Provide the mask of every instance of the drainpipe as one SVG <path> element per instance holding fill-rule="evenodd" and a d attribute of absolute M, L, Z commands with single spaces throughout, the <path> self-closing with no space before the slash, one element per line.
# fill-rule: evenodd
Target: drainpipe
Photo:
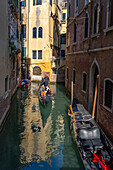
<path fill-rule="evenodd" d="M 28 64 L 29 52 L 29 13 L 30 3 L 29 5 L 30 1 L 28 0 L 28 32 L 27 45 L 27 74 L 28 72 Z M 28 79 L 28 74 L 27 77 Z"/>
<path fill-rule="evenodd" d="M 92 23 L 92 6 L 93 0 L 90 0 L 90 11 L 89 24 L 89 33 L 88 46 L 88 52 L 90 49 L 90 45 L 91 37 Z"/>

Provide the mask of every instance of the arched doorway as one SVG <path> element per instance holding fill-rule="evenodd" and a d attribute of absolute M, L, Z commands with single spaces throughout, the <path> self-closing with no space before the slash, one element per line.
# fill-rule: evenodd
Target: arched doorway
<path fill-rule="evenodd" d="M 40 81 L 42 78 L 42 71 L 40 67 L 38 66 L 34 66 L 33 68 L 32 66 L 31 79 L 32 80 L 36 80 Z"/>
<path fill-rule="evenodd" d="M 41 68 L 37 66 L 36 65 L 33 69 L 33 75 L 35 75 L 40 76 L 41 74 Z"/>
<path fill-rule="evenodd" d="M 95 60 L 92 65 L 90 69 L 90 75 L 89 90 L 89 105 L 88 109 L 89 107 L 89 111 L 92 115 L 93 106 L 95 91 L 96 82 L 97 78 L 97 75 L 100 75 L 99 67 L 97 61 Z M 99 94 L 99 87 L 100 77 L 97 82 L 97 96 L 95 110 L 95 121 L 98 121 L 98 108 Z"/>

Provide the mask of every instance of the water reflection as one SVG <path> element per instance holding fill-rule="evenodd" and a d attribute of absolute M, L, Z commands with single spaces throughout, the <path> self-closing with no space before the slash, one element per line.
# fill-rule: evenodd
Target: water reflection
<path fill-rule="evenodd" d="M 69 125 L 69 119 L 67 115 L 67 108 L 70 102 L 70 98 L 66 94 L 65 89 L 63 84 L 52 84 L 50 88 L 52 92 L 52 103 L 45 108 L 39 103 L 37 90 L 38 88 L 38 83 L 31 83 L 31 89 L 27 90 L 18 90 L 17 94 L 14 97 L 12 104 L 10 116 L 0 137 L 0 150 L 2 150 L 2 158 L 0 155 L 0 169 L 12 169 L 10 170 L 17 169 L 56 169 L 65 168 L 69 169 L 70 168 L 83 170 L 83 166 L 75 144 L 72 139 L 70 132 Z M 5 143 L 6 139 L 11 142 L 9 144 Z M 7 146 L 7 155 L 5 150 Z M 9 162 L 6 166 L 5 162 Z M 11 150 L 12 147 L 16 149 Z M 7 157 L 7 160 L 3 159 Z M 12 155 L 12 157 L 7 156 Z M 12 126 L 9 124 L 12 123 Z M 13 141 L 11 140 L 13 137 Z"/>

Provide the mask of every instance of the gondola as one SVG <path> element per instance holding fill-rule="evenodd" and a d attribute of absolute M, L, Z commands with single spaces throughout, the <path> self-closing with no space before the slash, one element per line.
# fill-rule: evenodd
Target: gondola
<path fill-rule="evenodd" d="M 48 87 L 49 78 L 50 77 L 46 76 L 42 79 L 42 83 L 41 81 L 38 91 L 38 95 L 40 103 L 44 106 L 46 106 L 50 103 L 52 98 L 51 95 L 51 91 L 50 90 L 46 91 L 47 86 Z"/>
<path fill-rule="evenodd" d="M 78 108 L 79 105 L 80 107 L 80 104 L 75 104 L 75 106 L 69 105 L 68 115 L 71 116 L 71 126 L 73 130 L 73 134 L 78 148 L 80 152 L 81 157 L 83 161 L 85 169 L 88 170 L 92 169 L 97 170 L 112 170 L 113 168 L 113 145 L 111 141 L 110 141 L 102 130 L 96 122 L 95 123 L 94 116 L 94 112 L 92 113 L 92 115 L 85 112 L 80 112 Z M 96 98 L 96 97 L 97 93 L 95 96 L 95 100 Z M 93 109 L 93 111 L 96 110 L 94 109 Z M 94 105 L 95 107 L 95 102 Z"/>
<path fill-rule="evenodd" d="M 52 97 L 51 96 L 51 92 L 48 94 L 46 94 L 45 90 L 44 92 L 39 90 L 41 89 L 39 87 L 38 94 L 39 99 L 40 103 L 44 106 L 47 106 L 51 101 Z"/>

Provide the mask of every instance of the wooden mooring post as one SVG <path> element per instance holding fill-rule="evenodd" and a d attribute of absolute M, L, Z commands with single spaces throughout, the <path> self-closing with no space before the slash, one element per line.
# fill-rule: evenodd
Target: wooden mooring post
<path fill-rule="evenodd" d="M 73 81 L 71 81 L 71 106 L 73 103 Z"/>
<path fill-rule="evenodd" d="M 93 105 L 92 118 L 94 119 L 95 114 L 96 102 L 97 98 L 97 94 L 98 88 L 97 90 L 98 86 L 98 83 L 99 75 L 97 75 L 95 88 L 95 92 Z"/>

